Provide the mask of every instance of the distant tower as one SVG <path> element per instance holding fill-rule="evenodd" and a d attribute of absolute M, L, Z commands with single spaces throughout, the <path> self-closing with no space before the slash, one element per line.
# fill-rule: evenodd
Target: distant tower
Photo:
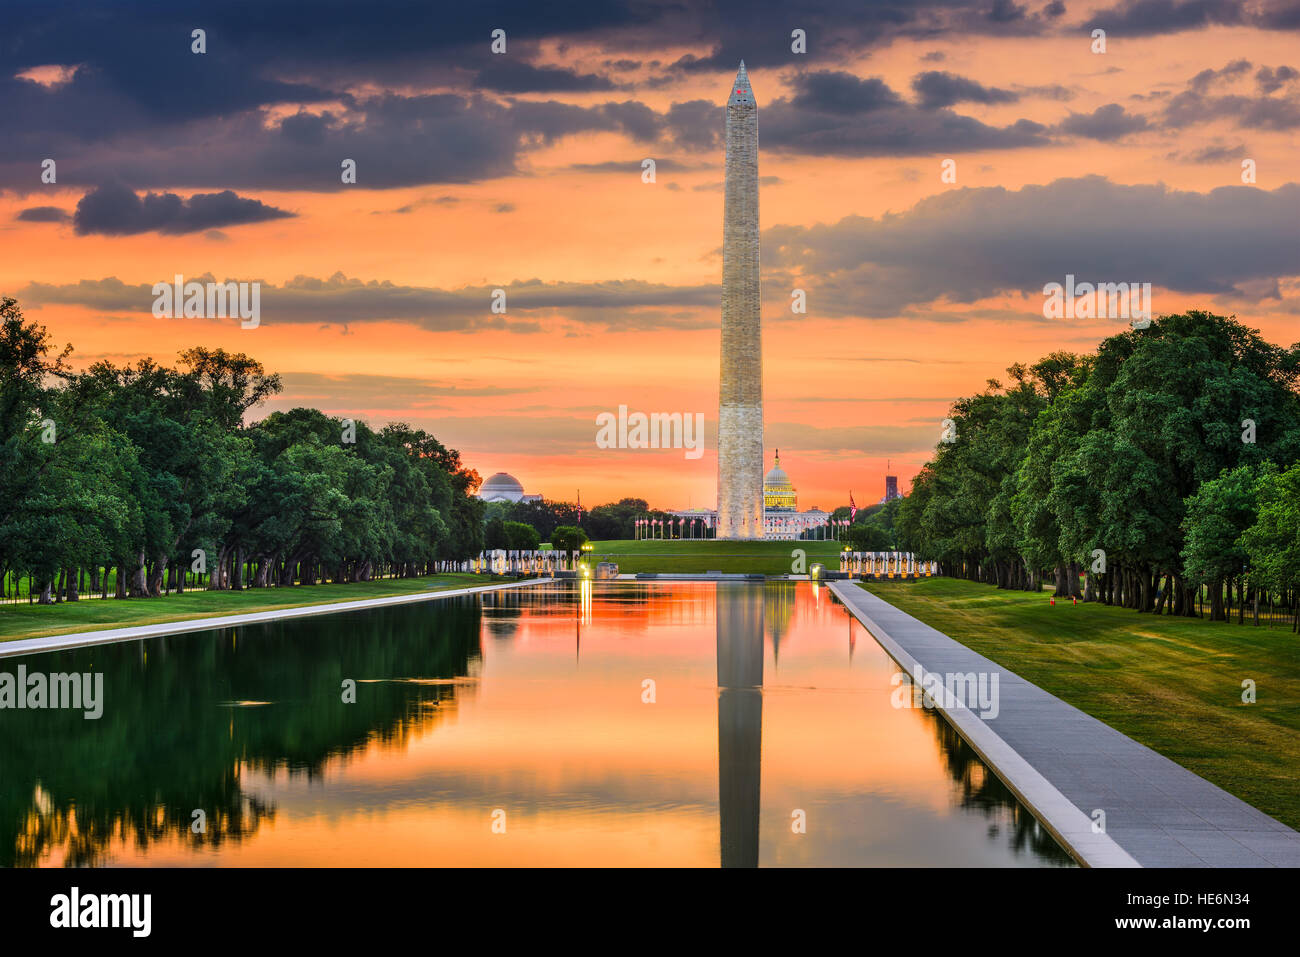
<path fill-rule="evenodd" d="M 891 475 L 885 475 L 885 495 L 881 502 L 887 502 L 901 497 L 898 488 L 898 480 L 897 476 Z"/>
<path fill-rule="evenodd" d="M 764 538 L 763 487 L 763 435 L 758 194 L 758 132 L 756 104 L 742 60 L 726 106 L 725 134 L 726 142 L 720 384 L 718 438 L 718 539 L 760 539 Z"/>

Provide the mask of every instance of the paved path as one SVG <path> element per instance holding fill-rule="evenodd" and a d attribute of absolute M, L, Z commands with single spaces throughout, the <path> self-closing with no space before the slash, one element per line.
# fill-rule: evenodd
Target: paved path
<path fill-rule="evenodd" d="M 940 706 L 949 720 L 1066 848 L 1088 866 L 1205 867 L 1300 866 L 1300 834 L 1170 760 L 1095 719 L 850 582 L 834 582 L 831 589 L 909 675 L 918 663 L 925 672 L 998 675 L 999 713 L 986 718 L 951 699 Z M 1092 834 L 1092 815 L 1097 809 L 1105 812 L 1105 835 Z"/>
<path fill-rule="evenodd" d="M 176 634 L 271 622 L 288 619 L 390 606 L 527 586 L 550 582 L 549 577 L 455 589 L 425 591 L 395 596 L 311 605 L 217 617 L 210 617 L 114 629 L 110 629 L 0 642 L 0 658 L 20 655 Z"/>

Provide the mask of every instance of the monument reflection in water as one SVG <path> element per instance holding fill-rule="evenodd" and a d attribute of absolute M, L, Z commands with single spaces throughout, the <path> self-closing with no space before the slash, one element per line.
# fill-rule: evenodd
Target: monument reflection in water
<path fill-rule="evenodd" d="M 1057 866 L 1070 859 L 934 712 L 896 709 L 890 701 L 895 666 L 827 591 L 806 583 L 613 583 L 545 585 L 469 598 L 7 659 L 0 670 L 104 673 L 105 713 L 94 722 L 67 711 L 0 710 L 0 866 L 194 865 L 407 865 L 778 866 L 857 865 Z M 356 703 L 339 700 L 344 678 L 357 681 Z M 194 809 L 205 810 L 206 830 L 193 831 Z M 794 812 L 806 816 L 807 830 L 791 828 Z M 504 812 L 504 832 L 492 827 L 497 811 Z"/>
<path fill-rule="evenodd" d="M 715 612 L 717 642 L 719 807 L 721 835 L 721 863 L 723 867 L 757 867 L 759 858 L 763 697 L 764 617 L 764 590 L 751 585 L 722 583 L 716 585 Z"/>

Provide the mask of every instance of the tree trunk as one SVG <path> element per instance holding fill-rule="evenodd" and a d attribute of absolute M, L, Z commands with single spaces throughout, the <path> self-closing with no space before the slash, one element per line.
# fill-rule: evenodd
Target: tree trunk
<path fill-rule="evenodd" d="M 1211 605 L 1210 621 L 1214 622 L 1227 620 L 1224 608 L 1223 596 L 1224 592 L 1224 584 L 1222 580 L 1216 580 L 1210 585 Z"/>
<path fill-rule="evenodd" d="M 130 597 L 148 597 L 147 575 L 145 562 L 146 556 L 144 551 L 139 551 L 136 566 L 131 575 L 129 593 Z"/>
<path fill-rule="evenodd" d="M 168 559 L 164 554 L 156 557 L 155 563 L 148 580 L 148 592 L 151 597 L 158 597 L 162 594 L 163 588 L 164 574 L 168 565 Z"/>

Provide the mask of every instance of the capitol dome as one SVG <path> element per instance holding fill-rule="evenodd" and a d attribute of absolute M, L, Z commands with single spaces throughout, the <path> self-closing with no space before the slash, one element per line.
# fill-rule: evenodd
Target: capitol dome
<path fill-rule="evenodd" d="M 503 501 L 510 502 L 519 502 L 524 496 L 524 490 L 522 484 L 510 474 L 503 472 L 498 472 L 488 478 L 481 487 L 478 493 L 478 497 L 487 502 Z"/>
<path fill-rule="evenodd" d="M 766 474 L 764 480 L 765 488 L 769 487 L 776 488 L 788 488 L 792 486 L 787 474 L 779 465 L 779 458 L 776 459 L 777 464 L 770 470 Z"/>
<path fill-rule="evenodd" d="M 779 448 L 776 454 L 774 467 L 766 473 L 764 480 L 764 506 L 766 510 L 791 511 L 796 510 L 796 497 L 795 490 L 787 474 L 780 468 L 779 453 Z"/>

